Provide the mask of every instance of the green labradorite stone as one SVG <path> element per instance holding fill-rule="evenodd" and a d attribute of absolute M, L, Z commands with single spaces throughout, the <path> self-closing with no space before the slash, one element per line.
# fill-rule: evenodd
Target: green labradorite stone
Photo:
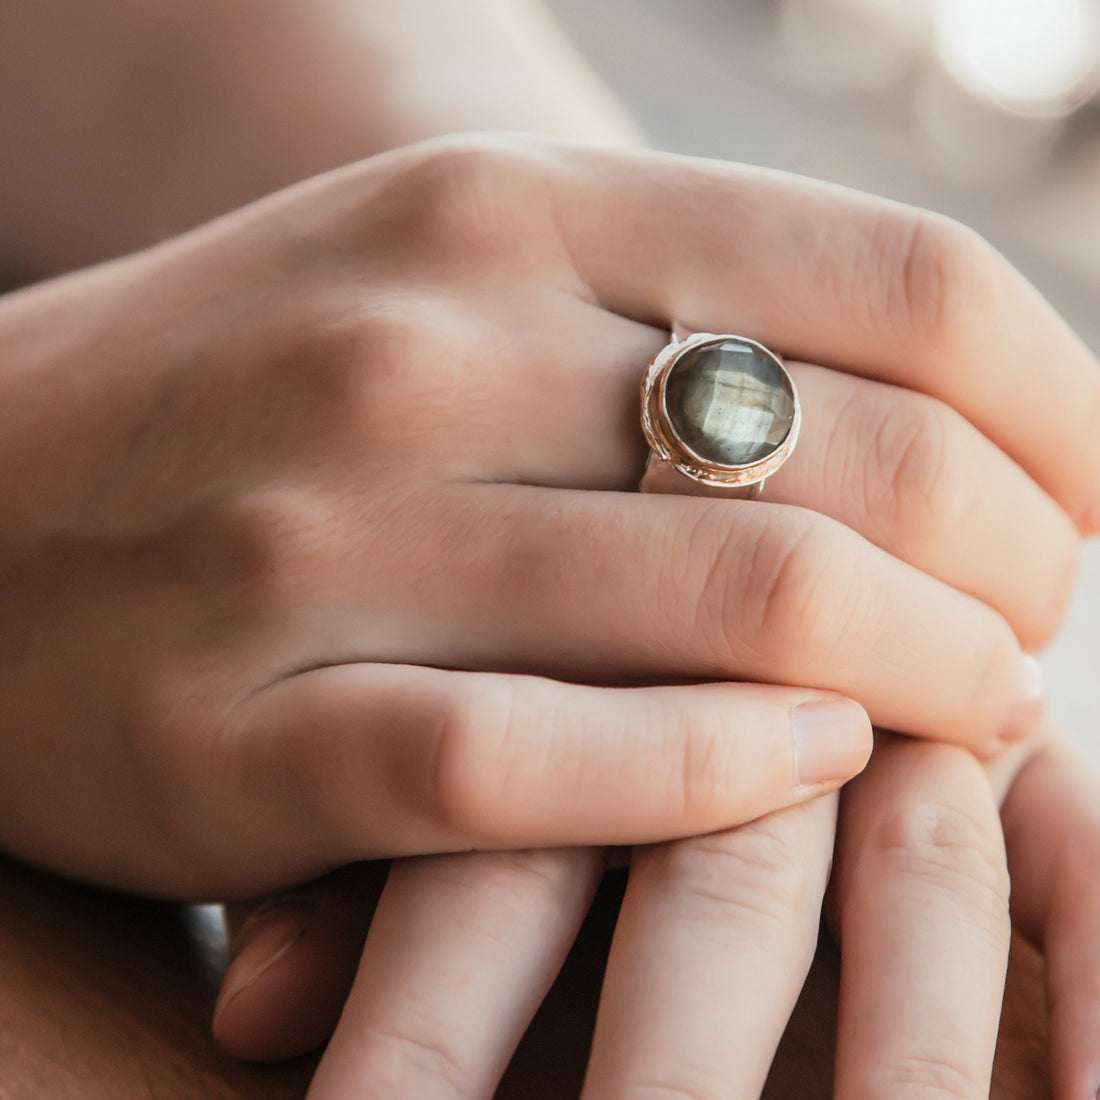
<path fill-rule="evenodd" d="M 702 345 L 683 354 L 670 370 L 665 383 L 665 406 L 672 428 L 691 450 L 708 462 L 731 466 L 749 465 L 767 458 L 784 442 L 792 427 L 795 415 L 795 399 L 791 381 L 774 360 L 750 344 L 735 338 Z"/>

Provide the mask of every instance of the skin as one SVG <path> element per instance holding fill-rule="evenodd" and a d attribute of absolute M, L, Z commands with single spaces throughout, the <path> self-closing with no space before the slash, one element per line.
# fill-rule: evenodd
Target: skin
<path fill-rule="evenodd" d="M 151 252 L 7 297 L 0 308 L 5 350 L 3 468 L 28 472 L 3 500 L 5 621 L 5 728 L 13 730 L 0 826 L 8 845 L 45 866 L 132 889 L 187 896 L 259 891 L 356 859 L 481 847 L 640 842 L 725 828 L 819 793 L 859 770 L 869 748 L 865 715 L 839 700 L 800 742 L 840 774 L 817 774 L 810 756 L 796 761 L 795 708 L 835 692 L 862 700 L 874 722 L 986 749 L 1015 734 L 1032 685 L 1010 619 L 1016 589 L 1006 587 L 1003 613 L 886 552 L 858 530 L 806 507 L 629 494 L 641 461 L 629 415 L 637 394 L 634 365 L 664 339 L 656 328 L 603 308 L 588 210 L 617 194 L 624 219 L 667 222 L 669 241 L 702 219 L 711 233 L 742 234 L 691 192 L 728 191 L 728 203 L 759 202 L 788 227 L 806 204 L 829 204 L 828 188 L 706 162 L 521 140 L 461 140 L 411 148 L 320 178 Z M 1065 595 L 1077 540 L 1065 518 L 1037 552 L 1041 573 L 1064 572 L 1039 612 L 1054 618 Z M 733 298 L 760 273 L 730 269 L 722 286 L 710 261 L 686 254 L 678 265 L 696 300 Z M 889 492 L 910 444 L 870 451 L 869 492 Z M 1020 545 L 1058 509 L 1038 487 L 1014 508 Z M 837 462 L 868 450 L 854 420 L 852 436 L 831 434 Z M 868 221 L 894 216 L 904 241 L 913 212 L 866 201 Z M 632 688 L 603 686 L 669 676 L 725 683 Z M 902 531 L 927 504 L 913 494 L 894 513 Z M 1095 383 L 1087 356 L 1064 334 L 1086 387 Z M 990 447 L 991 477 L 1013 477 L 1016 467 Z M 837 218 L 859 217 L 863 202 L 837 194 Z M 998 275 L 1027 302 L 1028 288 L 990 256 Z M 974 430 L 947 411 L 936 414 L 965 442 Z M 213 299 L 203 289 L 230 264 L 231 282 Z M 73 375 L 71 361 L 94 347 L 96 368 Z M 924 410 L 941 406 L 898 389 L 896 401 Z M 809 689 L 738 683 L 766 677 Z M 55 451 L 46 426 L 75 442 Z M 43 796 L 70 814 L 42 813 Z"/>
<path fill-rule="evenodd" d="M 1048 729 L 983 770 L 965 751 L 883 737 L 867 770 L 844 789 L 837 867 L 829 888 L 828 909 L 843 955 L 836 1095 L 988 1096 L 1008 938 L 1008 871 L 1011 867 L 1013 921 L 1048 954 L 1052 1095 L 1081 1098 L 1096 1093 L 1094 964 L 1097 903 L 1091 884 L 1099 832 L 1090 771 L 1053 731 Z M 223 1040 L 254 1057 L 284 1056 L 327 1039 L 342 1009 L 345 1016 L 322 1064 L 315 1095 L 491 1095 L 497 1075 L 569 947 L 604 857 L 575 851 L 445 857 L 396 864 L 384 893 L 383 918 L 370 925 L 387 869 L 370 864 L 306 889 L 307 915 L 269 911 L 242 928 L 250 906 L 229 908 L 238 955 L 224 987 L 217 1020 Z M 825 886 L 833 805 L 820 800 L 721 835 L 639 852 L 608 968 L 588 1087 L 593 1095 L 630 1094 L 655 1083 L 693 1095 L 756 1096 L 817 938 L 815 898 Z M 452 975 L 461 999 L 435 996 L 445 975 Z M 432 914 L 448 913 L 446 926 L 432 925 Z"/>
<path fill-rule="evenodd" d="M 1031 645 L 1045 637 L 1056 622 L 1072 572 L 1075 541 L 1070 516 L 1088 525 L 1097 464 L 1088 446 L 1094 440 L 1096 398 L 1088 374 L 1094 368 L 1078 346 L 1037 298 L 983 246 L 955 225 L 825 188 L 758 173 L 731 172 L 685 162 L 616 159 L 556 148 L 437 146 L 421 162 L 366 166 L 353 181 L 350 173 L 140 261 L 99 273 L 97 283 L 70 284 L 69 294 L 25 294 L 6 318 L 14 347 L 51 348 L 51 319 L 64 307 L 92 297 L 102 314 L 89 322 L 85 337 L 99 340 L 120 305 L 138 300 L 137 288 L 152 278 L 187 302 L 243 244 L 255 249 L 254 264 L 237 271 L 260 322 L 239 327 L 209 306 L 203 317 L 217 332 L 252 339 L 271 334 L 263 322 L 270 304 L 288 308 L 283 282 L 302 258 L 303 237 L 267 232 L 300 218 L 325 241 L 341 264 L 378 291 L 370 300 L 387 305 L 338 334 L 365 349 L 399 347 L 402 369 L 429 351 L 402 335 L 402 301 L 393 294 L 394 284 L 406 289 L 397 270 L 332 243 L 347 237 L 385 244 L 389 228 L 346 216 L 365 191 L 387 193 L 370 171 L 396 171 L 404 187 L 426 187 L 432 202 L 443 202 L 438 221 L 452 231 L 474 226 L 498 248 L 491 252 L 492 270 L 480 269 L 469 254 L 470 233 L 460 242 L 425 232 L 421 250 L 444 287 L 451 272 L 461 271 L 465 315 L 480 318 L 479 346 L 494 348 L 498 360 L 517 364 L 516 347 L 528 362 L 576 362 L 571 391 L 584 386 L 591 403 L 574 424 L 548 424 L 525 404 L 537 395 L 562 404 L 566 394 L 511 392 L 494 411 L 512 432 L 494 444 L 492 420 L 479 424 L 485 447 L 457 448 L 459 471 L 416 469 L 417 478 L 447 484 L 447 503 L 462 499 L 451 514 L 430 490 L 423 491 L 422 529 L 463 548 L 462 560 L 445 578 L 434 578 L 406 544 L 398 566 L 356 554 L 362 537 L 338 523 L 322 527 L 344 553 L 326 556 L 301 548 L 301 534 L 322 516 L 368 509 L 378 500 L 307 475 L 305 489 L 297 475 L 303 460 L 310 472 L 348 464 L 339 435 L 350 430 L 358 443 L 385 422 L 384 410 L 369 414 L 351 428 L 341 422 L 340 411 L 317 399 L 313 388 L 286 374 L 277 377 L 294 401 L 296 419 L 280 424 L 280 407 L 262 407 L 225 437 L 241 450 L 219 467 L 218 439 L 183 453 L 161 452 L 141 432 L 118 431 L 119 438 L 153 445 L 126 456 L 138 471 L 157 469 L 161 494 L 173 506 L 149 510 L 148 484 L 128 485 L 124 476 L 105 498 L 99 487 L 110 480 L 93 464 L 90 469 L 58 468 L 58 458 L 34 450 L 34 441 L 16 439 L 15 458 L 34 474 L 7 505 L 22 536 L 11 540 L 10 594 L 55 592 L 80 559 L 85 584 L 77 586 L 87 619 L 71 625 L 84 636 L 115 613 L 95 602 L 105 578 L 133 574 L 133 565 L 148 564 L 150 542 L 170 560 L 185 562 L 186 583 L 158 589 L 156 571 L 130 600 L 152 605 L 159 615 L 120 626 L 108 635 L 118 641 L 142 637 L 143 665 L 168 683 L 167 706 L 162 695 L 151 691 L 152 728 L 161 736 L 138 746 L 139 766 L 133 775 L 145 790 L 172 790 L 183 779 L 199 792 L 181 816 L 213 817 L 210 828 L 193 821 L 169 822 L 170 829 L 154 831 L 150 851 L 124 852 L 114 866 L 95 866 L 96 853 L 66 850 L 67 837 L 31 835 L 31 855 L 72 872 L 169 893 L 241 888 L 244 883 L 276 881 L 332 860 L 465 845 L 647 840 L 670 834 L 669 813 L 643 821 L 628 816 L 615 824 L 620 831 L 593 835 L 581 802 L 566 802 L 571 786 L 559 788 L 562 822 L 539 819 L 531 793 L 545 789 L 555 772 L 513 777 L 514 813 L 468 776 L 493 773 L 481 765 L 478 743 L 460 753 L 454 801 L 427 829 L 401 820 L 400 811 L 377 814 L 398 825 L 378 831 L 377 820 L 330 820 L 290 839 L 289 854 L 268 849 L 288 845 L 283 822 L 272 826 L 270 837 L 246 838 L 241 852 L 209 852 L 207 833 L 222 830 L 240 837 L 242 820 L 265 820 L 263 762 L 248 753 L 254 741 L 275 737 L 288 759 L 324 788 L 340 792 L 348 745 L 363 737 L 361 710 L 365 704 L 392 716 L 400 756 L 410 742 L 405 736 L 469 701 L 446 680 L 383 668 L 380 675 L 333 677 L 328 671 L 268 683 L 262 705 L 247 716 L 256 722 L 210 730 L 210 711 L 179 704 L 171 683 L 208 659 L 201 627 L 165 648 L 147 647 L 164 610 L 207 597 L 213 603 L 241 587 L 260 589 L 258 604 L 228 626 L 228 652 L 245 650 L 250 663 L 275 661 L 267 632 L 255 629 L 255 620 L 269 618 L 281 626 L 280 642 L 293 635 L 287 608 L 304 608 L 308 639 L 298 641 L 307 652 L 319 635 L 356 648 L 361 637 L 348 638 L 325 609 L 328 591 L 347 590 L 348 561 L 377 566 L 377 576 L 400 577 L 402 568 L 427 585 L 433 616 L 448 600 L 518 552 L 532 570 L 523 577 L 522 591 L 508 590 L 508 616 L 495 612 L 492 594 L 472 588 L 481 617 L 488 608 L 489 636 L 477 635 L 478 623 L 460 602 L 449 607 L 460 641 L 449 637 L 450 650 L 430 660 L 472 667 L 496 667 L 502 660 L 575 680 L 594 669 L 604 684 L 670 674 L 691 677 L 751 675 L 844 689 L 867 703 L 880 723 L 985 749 L 1021 727 L 1019 646 L 1013 634 Z M 392 877 L 363 961 L 363 973 L 316 1085 L 317 1096 L 363 1081 L 362 1088 L 381 1087 L 433 1096 L 440 1088 L 466 1095 L 487 1091 L 566 948 L 599 869 L 599 853 L 553 851 L 529 855 L 481 855 L 405 863 Z M 809 914 L 815 914 L 824 887 L 833 809 L 823 800 L 735 832 L 646 849 L 638 855 L 601 1011 L 589 1087 L 598 1093 L 628 1091 L 648 1082 L 696 1088 L 728 1080 L 730 1051 L 707 1045 L 692 1021 L 708 1002 L 695 1005 L 678 984 L 676 969 L 641 968 L 630 959 L 645 958 L 648 940 L 676 945 L 682 965 L 702 964 L 703 975 L 744 974 L 746 955 L 736 947 L 759 939 L 761 898 L 773 898 L 771 936 L 778 927 L 770 966 L 755 954 L 759 971 L 724 1008 L 735 1019 L 740 1012 L 757 1029 L 747 1031 L 737 1087 L 752 1096 L 808 960 Z M 877 753 L 871 769 L 846 805 L 841 835 L 842 868 L 835 887 L 842 922 L 859 929 L 873 914 L 913 918 L 904 904 L 913 866 L 928 868 L 923 855 L 948 851 L 942 860 L 944 906 L 932 906 L 937 914 L 956 904 L 962 920 L 974 918 L 988 929 L 989 951 L 976 953 L 953 939 L 958 922 L 922 923 L 914 954 L 939 950 L 942 943 L 955 944 L 968 965 L 969 978 L 960 989 L 929 988 L 929 1007 L 946 998 L 960 1011 L 968 1005 L 974 1030 L 933 1037 L 943 1077 L 960 1095 L 979 1095 L 984 1063 L 991 1052 L 1005 944 L 1004 867 L 990 786 L 965 752 L 900 742 Z M 632 515 L 633 506 L 611 499 L 619 489 L 629 489 L 641 471 L 636 432 L 627 414 L 633 401 L 638 367 L 664 340 L 658 329 L 675 320 L 690 327 L 747 330 L 792 355 L 874 377 L 878 383 L 813 366 L 796 366 L 808 423 L 835 424 L 835 432 L 804 439 L 798 453 L 809 450 L 801 465 L 794 462 L 770 484 L 765 519 L 732 504 L 644 501 L 645 509 L 669 508 Z M 847 966 L 843 1034 L 854 1036 L 840 1052 L 842 1095 L 873 1095 L 876 1081 L 864 1079 L 873 1072 L 890 1074 L 894 1065 L 914 1066 L 913 1048 L 928 1040 L 926 1010 L 898 1016 L 906 972 L 901 962 L 880 981 L 878 1002 L 867 977 L 887 957 L 887 943 Z M 502 282 L 527 292 L 536 282 L 509 267 L 501 277 L 502 235 L 529 220 L 532 189 L 547 187 L 556 217 L 566 212 L 565 232 L 557 223 L 543 237 L 526 237 L 518 256 L 559 263 L 540 270 L 555 286 L 561 278 L 588 312 L 574 310 L 565 323 L 576 343 L 533 347 L 514 331 L 514 316 L 538 317 L 539 304 L 502 294 Z M 1052 372 L 1082 396 L 1074 408 L 1080 416 L 1074 469 L 1060 468 L 1043 435 L 1043 407 L 1026 406 L 1033 418 L 1038 413 L 1040 435 L 1026 438 L 1020 431 L 1020 390 L 1010 380 L 1032 348 L 1052 349 Z M 767 757 L 755 758 L 744 742 L 720 750 L 737 759 L 739 770 L 721 808 L 707 789 L 700 805 L 681 805 L 677 830 L 684 833 L 759 815 L 750 798 L 775 799 L 805 797 L 791 788 L 791 756 L 772 759 L 782 778 L 772 789 L 766 783 Z M 629 691 L 550 698 L 542 685 L 478 681 L 476 695 L 497 700 L 506 691 L 510 706 L 527 698 L 531 710 L 517 713 L 543 714 L 549 701 L 593 724 L 611 759 L 624 757 L 616 745 L 615 723 L 628 723 L 633 733 L 640 715 L 652 712 L 658 697 L 635 694 L 640 709 L 631 718 Z M 775 643 L 733 627 L 727 616 L 738 610 L 742 626 L 746 620 L 742 594 L 759 588 L 759 577 L 722 578 L 724 587 L 735 595 L 714 594 L 700 579 L 713 577 L 720 546 L 722 565 L 753 558 L 750 548 L 775 536 L 775 527 L 796 549 L 792 568 L 780 571 L 779 608 L 770 600 L 747 617 L 768 624 L 776 614 Z M 561 582 L 540 591 L 540 568 L 561 569 L 561 559 L 539 566 L 547 544 L 574 547 L 567 576 L 580 607 L 606 607 L 609 617 L 642 594 L 640 612 L 657 610 L 657 634 L 630 620 L 613 636 L 595 636 L 592 649 L 569 653 L 565 640 L 576 637 L 570 607 L 553 606 Z M 409 1059 L 410 1042 L 433 1049 L 422 1033 L 407 1033 L 410 1019 L 401 1013 L 426 998 L 417 986 L 453 969 L 475 971 L 481 994 L 472 1003 L 488 1006 L 476 1021 L 459 994 L 470 986 L 456 979 L 456 998 L 435 997 L 430 1023 L 438 1035 L 454 1036 L 444 1059 Z M 512 975 L 508 981 L 474 953 L 481 929 L 498 945 L 505 901 L 531 916 L 531 928 L 553 932 L 511 944 Z M 660 568 L 663 560 L 689 563 L 681 575 L 657 572 L 681 600 L 701 617 L 684 624 L 645 585 L 647 577 L 608 578 L 607 555 Z M 197 757 L 229 740 L 241 753 L 227 759 L 254 780 L 226 817 L 224 789 L 204 783 Z M 691 240 L 719 241 L 712 255 L 767 255 L 778 245 L 773 282 L 762 285 L 701 259 Z M 304 249 L 318 282 L 307 282 L 306 316 L 300 329 L 310 331 L 310 306 L 317 315 L 344 317 L 348 311 L 333 282 L 326 279 L 329 256 Z M 441 417 L 424 382 L 436 378 L 438 360 L 425 364 L 419 385 L 415 369 L 396 382 L 381 360 L 389 391 L 371 390 L 398 407 L 426 394 L 431 415 Z M 430 923 L 409 918 L 432 913 L 437 900 L 472 899 L 466 922 L 473 938 L 447 939 Z M 319 455 L 294 450 L 272 456 L 261 441 L 252 451 L 250 422 L 298 443 L 315 436 L 336 436 L 336 444 Z M 545 502 L 531 503 L 535 493 L 491 494 L 481 485 L 461 499 L 454 487 L 465 479 L 505 487 L 509 481 L 548 486 L 561 508 L 547 529 Z M 299 984 L 290 979 L 283 990 L 311 989 L 315 1004 L 329 1008 L 335 986 L 347 987 L 348 968 L 302 970 Z M 852 555 L 862 584 L 870 577 L 871 607 L 850 616 L 851 578 L 820 583 L 820 568 Z M 958 852 L 978 851 L 979 865 L 989 866 L 989 888 L 982 898 L 956 898 Z M 1083 1062 L 1091 1001 L 1077 980 L 1079 996 L 1069 998 L 1065 1047 Z M 431 316 L 449 353 L 471 339 L 429 292 L 417 300 L 417 318 Z M 101 818 L 95 763 L 64 777 L 91 814 Z M 224 359 L 214 382 L 254 393 L 259 366 Z M 698 705 L 701 727 L 713 726 L 705 707 L 719 697 L 696 688 L 668 699 L 666 713 L 681 715 Z M 304 935 L 265 972 L 268 987 L 313 942 L 313 955 L 349 960 L 352 952 L 332 956 Z M 976 656 L 951 652 L 936 632 L 987 640 L 980 676 L 965 660 Z M 826 280 L 836 299 L 821 301 L 820 286 L 799 281 L 809 246 L 834 275 Z M 112 452 L 117 441 L 96 438 L 100 425 L 86 425 L 74 400 L 67 427 L 87 431 L 85 452 Z M 423 439 L 388 438 L 377 468 L 385 470 L 387 459 L 424 455 Z M 337 751 L 314 767 L 315 740 L 301 746 L 302 729 L 331 728 Z M 234 1046 L 233 1015 L 227 1001 L 247 1020 L 248 997 L 223 998 L 219 1033 Z M 680 927 L 667 899 L 706 899 L 706 911 Z M 49 568 L 29 577 L 24 564 L 48 538 L 60 550 Z M 225 555 L 212 564 L 193 560 L 193 546 L 226 533 Z M 286 352 L 282 366 L 332 345 L 283 346 L 276 340 L 259 344 L 265 352 Z M 177 752 L 178 719 L 199 720 L 198 748 Z M 669 540 L 646 556 L 646 529 L 691 531 L 689 541 Z M 351 943 L 362 934 L 354 922 L 330 921 L 328 944 Z M 860 1033 L 859 1026 L 886 1007 L 898 1024 L 880 1035 Z M 723 952 L 702 952 L 692 936 L 710 926 L 723 937 Z M 485 539 L 454 540 L 487 522 L 504 533 L 498 550 Z M 729 685 L 717 704 L 747 716 L 748 696 Z M 631 249 L 649 250 L 638 269 L 622 270 L 607 259 Z M 11 422 L 35 423 L 34 404 L 20 406 L 18 385 L 6 394 L 14 400 Z M 115 347 L 120 372 L 132 380 L 140 348 Z M 118 377 L 92 378 L 80 397 L 94 404 Z M 516 638 L 516 623 L 537 624 L 552 646 Z M 149 400 L 140 390 L 122 412 L 141 425 Z M 735 210 L 736 238 L 725 216 L 716 224 L 699 216 L 698 208 Z M 616 356 L 592 364 L 583 358 L 591 344 L 615 345 Z M 219 508 L 194 530 L 193 514 L 212 492 Z M 1052 817 L 1051 783 L 1034 785 L 1033 799 Z M 604 489 L 590 515 L 571 489 Z M 1061 917 L 1060 929 L 1087 927 L 1090 909 Z M 143 714 L 120 750 L 132 754 L 138 733 L 148 735 L 148 718 Z M 398 613 L 418 622 L 415 600 L 397 592 Z M 908 758 L 900 790 L 889 762 L 903 753 L 921 753 Z M 808 626 L 805 652 L 777 642 Z M 863 540 L 840 534 L 841 529 L 805 515 L 805 508 L 858 532 Z M 50 713 L 50 730 L 63 728 L 74 719 L 61 707 Z M 156 380 L 175 387 L 183 376 L 170 362 Z M 670 1010 L 637 1018 L 637 1005 L 666 1002 Z M 633 226 L 657 224 L 652 242 L 637 242 Z M 899 1089 L 928 1087 L 928 1079 L 889 1078 Z M 735 882 L 736 891 L 726 898 L 699 885 Z M 861 494 L 836 492 L 855 468 Z M 28 375 L 40 386 L 49 377 L 49 354 L 35 356 L 34 367 L 47 364 L 45 374 Z M 937 653 L 913 652 L 912 638 L 935 640 Z M 509 184 L 524 195 L 522 219 L 509 203 Z M 894 653 L 876 652 L 871 640 L 906 638 L 906 645 L 881 646 Z M 509 309 L 496 316 L 480 297 L 487 292 Z M 912 680 L 937 682 L 940 692 L 913 692 Z M 880 296 L 879 324 L 867 317 L 866 302 Z M 833 588 L 834 604 L 817 607 L 819 587 Z M 34 700 L 52 699 L 48 670 Z M 327 574 L 327 584 L 302 584 L 302 573 Z M 366 357 L 358 376 L 369 382 L 377 360 Z M 798 883 L 782 872 L 795 864 L 808 868 Z M 1045 927 L 1047 908 L 1033 901 L 1037 927 Z M 850 652 L 850 668 L 831 667 L 838 652 Z M 500 395 L 508 374 L 493 375 L 493 399 Z M 448 438 L 446 421 L 431 424 L 433 438 Z M 717 750 L 708 734 L 701 756 L 709 763 Z M 286 814 L 287 804 L 276 804 L 266 814 L 267 822 Z M 189 392 L 197 408 L 215 388 Z M 89 544 L 112 546 L 113 554 L 89 554 Z M 975 568 L 975 561 L 992 558 L 1000 569 Z M 72 589 L 62 587 L 61 606 L 71 607 Z M 172 316 L 163 303 L 159 312 L 149 303 L 150 317 Z M 479 746 L 486 757 L 495 755 L 499 742 Z M 845 632 L 829 631 L 834 620 L 844 617 Z M 376 610 L 367 584 L 362 606 Z M 737 876 L 717 875 L 717 868 L 738 867 Z M 601 308 L 615 324 L 595 323 Z M 627 208 L 603 215 L 625 196 Z M 991 386 L 992 370 L 1010 384 Z M 939 585 L 898 564 L 926 571 Z M 376 738 L 386 759 L 386 730 Z M 879 853 L 883 835 L 898 840 Z M 207 685 L 216 702 L 224 685 Z M 652 272 L 671 272 L 654 287 Z M 1075 945 L 1070 932 L 1061 932 L 1061 944 Z M 598 760 L 583 770 L 599 778 Z M 650 274 L 644 286 L 635 278 L 638 269 Z M 876 882 L 875 892 L 859 888 L 861 881 Z M 263 983 L 249 987 L 257 1004 Z M 611 516 L 616 530 L 609 536 L 603 526 Z M 789 714 L 792 699 L 784 698 L 780 713 Z M 1005 333 L 1004 318 L 1011 317 L 1015 328 Z M 997 501 L 1013 501 L 1012 509 L 995 507 Z M 415 254 L 405 262 L 419 274 Z M 14 644 L 25 647 L 28 627 Z M 248 962 L 243 947 L 236 970 Z M 592 225 L 592 211 L 600 211 L 599 225 Z M 971 808 L 961 825 L 960 806 Z M 528 544 L 513 535 L 530 532 Z M 557 746 L 567 757 L 575 746 Z M 563 248 L 570 264 L 559 266 Z M 182 848 L 182 859 L 165 851 Z M 1057 776 L 1066 765 L 1050 765 Z M 110 702 L 110 677 L 103 695 Z"/>

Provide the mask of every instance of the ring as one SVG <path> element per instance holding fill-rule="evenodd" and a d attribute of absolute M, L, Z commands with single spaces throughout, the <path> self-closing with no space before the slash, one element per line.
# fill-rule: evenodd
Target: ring
<path fill-rule="evenodd" d="M 689 490 L 697 494 L 758 498 L 766 478 L 778 470 L 794 450 L 802 419 L 796 387 L 780 357 L 753 339 L 729 334 L 696 333 L 678 341 L 675 334 L 648 366 L 642 382 L 641 425 L 651 453 L 639 489 L 644 492 L 682 493 Z"/>

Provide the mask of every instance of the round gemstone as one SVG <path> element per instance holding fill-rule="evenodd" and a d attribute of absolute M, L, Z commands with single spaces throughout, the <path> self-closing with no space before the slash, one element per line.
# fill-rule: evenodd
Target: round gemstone
<path fill-rule="evenodd" d="M 702 345 L 684 352 L 671 368 L 665 382 L 665 406 L 671 426 L 686 445 L 702 459 L 719 465 L 740 466 L 757 463 L 772 454 L 786 440 L 795 420 L 795 397 L 792 383 L 775 359 L 749 343 L 734 338 Z"/>

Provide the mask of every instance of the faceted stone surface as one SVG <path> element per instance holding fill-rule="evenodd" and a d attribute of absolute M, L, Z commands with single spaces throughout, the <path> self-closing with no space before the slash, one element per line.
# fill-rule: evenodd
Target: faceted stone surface
<path fill-rule="evenodd" d="M 751 345 L 737 340 L 727 340 L 688 351 L 675 363 L 665 382 L 665 406 L 672 425 L 683 441 L 704 460 L 737 467 L 765 459 L 783 443 L 792 428 L 795 411 L 794 394 L 789 380 L 772 360 Z"/>

